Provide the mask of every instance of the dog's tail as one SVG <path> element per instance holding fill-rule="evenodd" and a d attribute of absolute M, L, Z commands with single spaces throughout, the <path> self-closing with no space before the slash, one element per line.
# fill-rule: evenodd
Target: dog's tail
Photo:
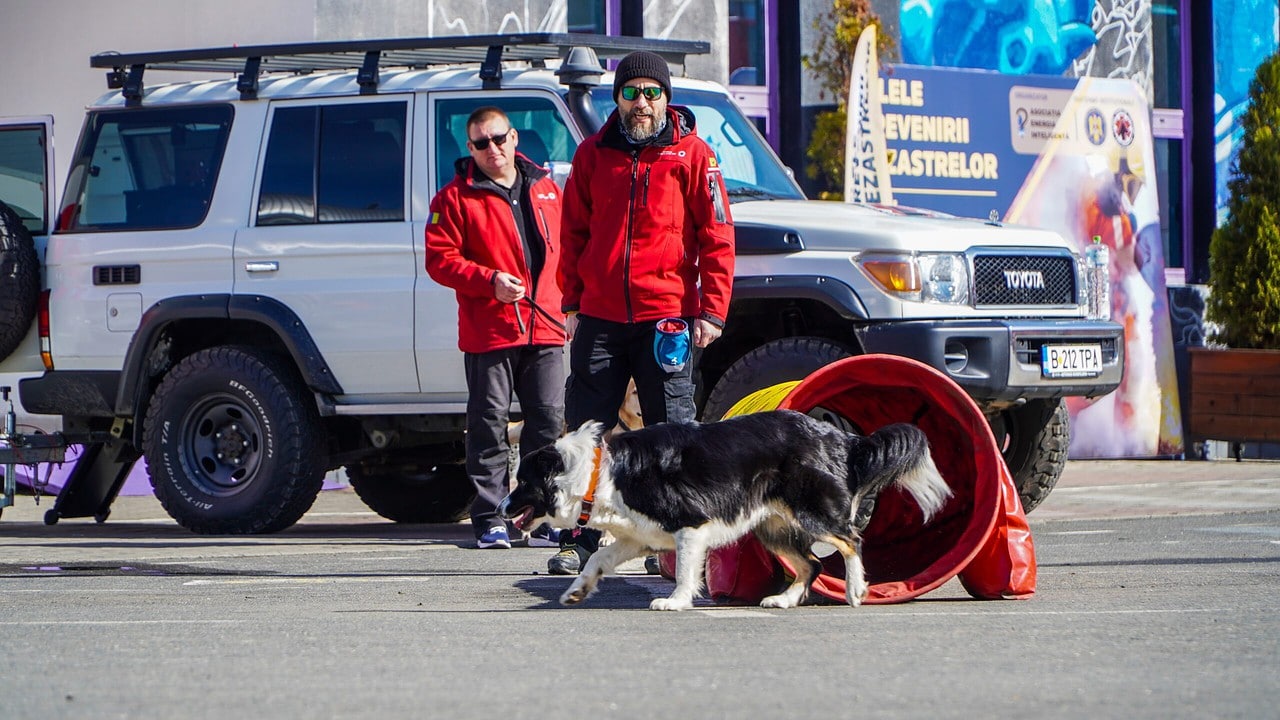
<path fill-rule="evenodd" d="M 868 436 L 855 439 L 850 459 L 850 480 L 857 484 L 850 488 L 857 500 L 853 509 L 856 513 L 863 498 L 874 499 L 878 493 L 891 484 L 895 484 L 910 495 L 921 509 L 926 523 L 941 509 L 953 492 L 940 474 L 930 453 L 927 436 L 915 425 L 899 423 L 886 426 Z"/>

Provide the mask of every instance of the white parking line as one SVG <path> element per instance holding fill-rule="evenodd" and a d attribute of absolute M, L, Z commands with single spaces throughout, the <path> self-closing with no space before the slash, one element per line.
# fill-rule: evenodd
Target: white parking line
<path fill-rule="evenodd" d="M 245 620 L 233 620 L 199 619 L 197 620 L 96 620 L 74 621 L 0 621 L 0 626 L 60 626 L 67 625 L 74 626 L 97 625 L 109 626 L 158 624 L 162 625 L 177 624 L 235 624 L 249 622 Z"/>
<path fill-rule="evenodd" d="M 695 608 L 694 612 L 719 619 L 766 618 L 778 618 L 778 614 L 761 609 L 739 608 Z"/>
<path fill-rule="evenodd" d="M 234 585 L 238 586 L 255 585 L 306 585 L 329 584 L 372 583 L 414 582 L 426 582 L 433 578 L 419 576 L 379 576 L 375 577 L 341 577 L 287 578 L 242 578 L 219 580 L 194 580 L 183 583 L 184 586 Z"/>
<path fill-rule="evenodd" d="M 900 613 L 885 614 L 875 613 L 865 613 L 865 617 L 886 618 L 950 617 L 961 616 L 997 616 L 1006 615 L 1023 617 L 1038 616 L 1085 616 L 1120 615 L 1188 614 L 1239 612 L 1225 608 L 1182 608 L 1180 609 L 1134 609 L 1061 611 L 1043 610 L 1013 611 L 949 611 L 945 612 L 923 611 L 907 611 Z"/>

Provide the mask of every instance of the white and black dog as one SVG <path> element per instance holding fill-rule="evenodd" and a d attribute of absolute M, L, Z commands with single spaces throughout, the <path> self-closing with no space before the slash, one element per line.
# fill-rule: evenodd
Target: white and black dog
<path fill-rule="evenodd" d="M 891 424 L 867 436 L 852 434 L 796 411 L 781 410 L 745 415 L 710 424 L 658 424 L 616 436 L 603 448 L 600 423 L 589 423 L 522 459 L 514 491 L 501 502 L 497 512 L 527 530 L 545 521 L 566 531 L 582 519 L 591 527 L 610 531 L 616 540 L 591 556 L 577 579 L 559 599 L 565 606 L 580 603 L 594 591 L 601 577 L 621 563 L 654 550 L 676 549 L 678 583 L 670 597 L 654 599 L 649 607 L 656 610 L 687 610 L 701 589 L 707 552 L 753 531 L 766 548 L 795 567 L 798 576 L 783 592 L 763 599 L 763 607 L 789 608 L 801 604 L 822 566 L 811 548 L 816 540 L 835 546 L 846 562 L 847 602 L 857 607 L 868 593 L 854 520 L 860 501 L 895 483 L 917 502 L 926 522 L 943 507 L 951 492 L 930 455 L 927 438 L 921 429 L 909 424 Z"/>

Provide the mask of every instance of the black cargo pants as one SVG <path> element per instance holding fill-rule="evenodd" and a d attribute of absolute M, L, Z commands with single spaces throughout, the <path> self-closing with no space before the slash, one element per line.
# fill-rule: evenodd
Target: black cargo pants
<path fill-rule="evenodd" d="M 465 353 L 464 363 L 468 389 L 466 447 L 466 469 L 477 491 L 471 510 L 471 522 L 477 539 L 491 527 L 502 524 L 496 513 L 497 504 L 509 493 L 508 461 L 509 457 L 508 424 L 513 395 L 519 401 L 524 421 L 520 442 L 521 457 L 561 438 L 564 430 L 563 390 L 565 383 L 564 348 L 560 346 L 523 346 L 484 353 Z"/>

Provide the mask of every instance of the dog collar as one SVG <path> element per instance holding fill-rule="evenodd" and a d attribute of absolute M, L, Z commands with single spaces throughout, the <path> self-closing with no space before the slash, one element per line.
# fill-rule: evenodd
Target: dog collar
<path fill-rule="evenodd" d="M 580 514 L 573 532 L 574 536 L 578 535 L 589 522 L 594 502 L 594 496 L 598 483 L 603 451 L 600 447 L 595 447 L 593 465 L 588 488 L 582 501 Z"/>

